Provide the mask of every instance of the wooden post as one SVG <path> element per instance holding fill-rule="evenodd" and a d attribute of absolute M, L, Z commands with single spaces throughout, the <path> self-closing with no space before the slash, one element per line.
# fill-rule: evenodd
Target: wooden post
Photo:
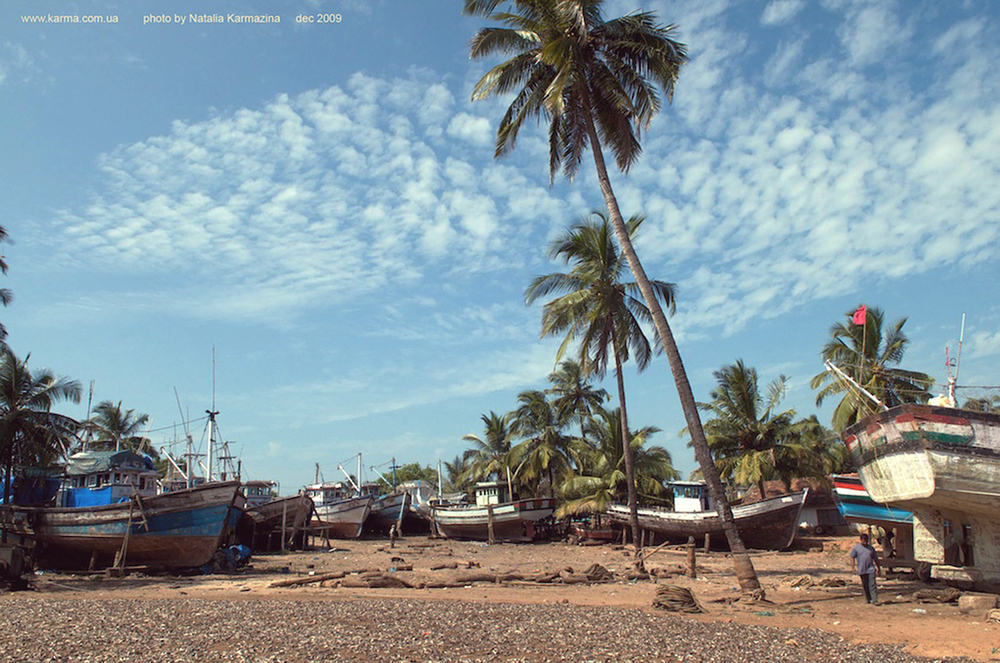
<path fill-rule="evenodd" d="M 495 543 L 494 528 L 494 518 L 493 507 L 492 503 L 487 505 L 488 525 L 488 542 L 491 546 Z"/>
<path fill-rule="evenodd" d="M 283 502 L 282 522 L 281 529 L 281 544 L 283 550 L 286 544 L 287 538 L 287 512 L 288 504 L 287 500 Z"/>
<path fill-rule="evenodd" d="M 707 554 L 710 552 L 711 536 L 709 532 L 705 532 L 703 553 Z"/>
<path fill-rule="evenodd" d="M 689 536 L 687 547 L 687 563 L 688 567 L 687 572 L 688 577 L 693 578 L 697 578 L 696 561 L 696 545 L 694 536 Z"/>

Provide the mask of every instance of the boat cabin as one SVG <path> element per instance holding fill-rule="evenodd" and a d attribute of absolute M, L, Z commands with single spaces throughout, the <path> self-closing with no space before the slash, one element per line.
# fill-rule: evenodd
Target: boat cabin
<path fill-rule="evenodd" d="M 475 485 L 476 503 L 477 506 L 495 505 L 503 503 L 509 503 L 511 500 L 506 482 L 480 482 Z"/>
<path fill-rule="evenodd" d="M 346 482 L 326 482 L 305 486 L 305 490 L 308 497 L 312 499 L 314 503 L 317 507 L 336 503 L 356 496 L 357 492 L 351 484 Z"/>
<path fill-rule="evenodd" d="M 141 497 L 150 497 L 156 494 L 157 473 L 151 459 L 131 451 L 85 451 L 74 454 L 69 458 L 58 501 L 59 505 L 65 507 L 82 507 L 106 505 L 128 500 L 136 493 Z"/>
<path fill-rule="evenodd" d="M 690 481 L 675 481 L 668 484 L 673 493 L 674 511 L 681 512 L 691 512 L 714 511 L 716 507 L 706 484 L 702 482 Z"/>
<path fill-rule="evenodd" d="M 275 481 L 265 480 L 252 480 L 244 483 L 243 486 L 244 497 L 246 498 L 246 509 L 254 508 L 272 501 L 278 494 L 278 485 Z"/>

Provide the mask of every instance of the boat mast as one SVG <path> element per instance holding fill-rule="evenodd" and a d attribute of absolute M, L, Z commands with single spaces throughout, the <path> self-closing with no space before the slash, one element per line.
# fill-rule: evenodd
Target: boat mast
<path fill-rule="evenodd" d="M 215 416 L 219 413 L 215 409 L 215 347 L 213 344 L 212 353 L 212 404 L 211 409 L 206 411 L 209 417 L 208 422 L 208 464 L 206 481 L 214 481 L 214 476 L 213 471 L 214 467 L 215 445 Z"/>
<path fill-rule="evenodd" d="M 956 390 L 957 379 L 959 374 L 962 345 L 963 345 L 966 314 L 963 311 L 960 335 L 955 366 L 955 372 L 954 376 L 950 375 L 950 364 L 948 367 L 949 376 L 948 381 L 948 391 L 952 404 L 957 407 Z"/>
<path fill-rule="evenodd" d="M 872 401 L 884 411 L 888 409 L 882 401 L 872 394 L 830 361 L 823 362 L 828 371 L 834 374 L 858 390 Z"/>

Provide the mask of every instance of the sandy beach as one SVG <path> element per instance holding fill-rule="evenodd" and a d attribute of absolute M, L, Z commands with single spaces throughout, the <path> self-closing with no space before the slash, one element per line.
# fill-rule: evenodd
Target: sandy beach
<path fill-rule="evenodd" d="M 677 548 L 661 549 L 647 558 L 650 579 L 636 578 L 631 549 L 613 545 L 583 546 L 560 542 L 524 545 L 483 543 L 407 537 L 391 548 L 386 540 L 335 541 L 332 548 L 254 557 L 250 567 L 231 575 L 189 576 L 131 574 L 124 578 L 43 572 L 33 580 L 34 591 L 0 593 L 0 661 L 506 661 L 823 661 L 1000 660 L 1000 624 L 987 622 L 984 615 L 963 615 L 955 604 L 920 603 L 913 592 L 929 587 L 906 576 L 879 578 L 881 606 L 866 605 L 845 556 L 851 538 L 830 538 L 804 542 L 808 550 L 754 553 L 753 560 L 767 592 L 767 603 L 742 603 L 726 553 L 698 553 L 698 578 L 681 575 L 687 553 Z M 670 613 L 652 607 L 658 589 L 666 584 L 689 588 L 705 614 Z M 584 571 L 605 568 L 611 575 L 605 582 L 588 582 Z"/>

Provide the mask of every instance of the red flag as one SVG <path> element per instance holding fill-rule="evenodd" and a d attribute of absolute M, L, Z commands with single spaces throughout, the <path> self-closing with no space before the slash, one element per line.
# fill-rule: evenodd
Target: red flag
<path fill-rule="evenodd" d="M 866 322 L 866 313 L 867 311 L 866 306 L 862 305 L 857 308 L 852 317 L 852 322 L 857 325 L 864 325 Z"/>

